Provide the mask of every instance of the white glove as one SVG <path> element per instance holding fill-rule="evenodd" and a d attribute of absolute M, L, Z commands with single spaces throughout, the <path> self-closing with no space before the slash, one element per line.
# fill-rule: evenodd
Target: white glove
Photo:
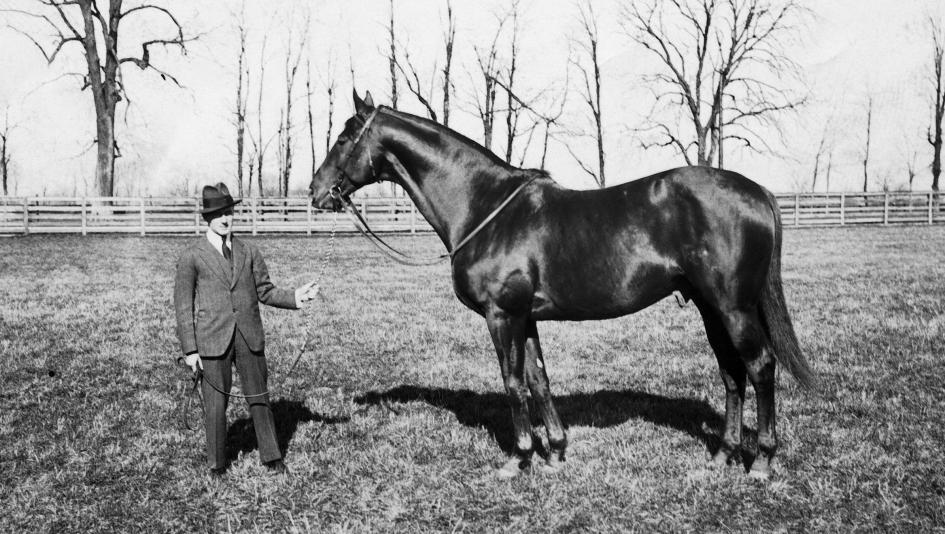
<path fill-rule="evenodd" d="M 192 370 L 195 374 L 198 370 L 198 367 L 201 371 L 203 368 L 199 353 L 193 353 L 185 356 L 185 362 Z"/>
<path fill-rule="evenodd" d="M 319 294 L 320 288 L 317 284 L 316 286 L 314 280 L 296 289 L 295 294 L 296 302 L 300 305 L 312 300 Z"/>

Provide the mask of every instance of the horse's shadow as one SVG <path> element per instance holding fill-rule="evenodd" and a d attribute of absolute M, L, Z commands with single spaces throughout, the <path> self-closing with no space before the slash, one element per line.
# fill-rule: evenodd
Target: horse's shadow
<path fill-rule="evenodd" d="M 565 427 L 582 426 L 604 428 L 616 426 L 633 419 L 639 419 L 684 432 L 700 440 L 713 453 L 720 445 L 718 435 L 724 424 L 723 417 L 705 401 L 688 398 L 675 398 L 629 390 L 619 391 L 604 390 L 591 393 L 574 393 L 555 397 L 555 403 Z M 480 393 L 467 390 L 454 390 L 403 385 L 384 392 L 371 391 L 354 399 L 356 404 L 389 406 L 391 402 L 400 403 L 419 401 L 453 412 L 460 423 L 467 426 L 485 428 L 504 452 L 511 453 L 514 445 L 513 432 L 507 396 L 498 392 Z M 533 405 L 529 413 L 536 414 Z"/>
<path fill-rule="evenodd" d="M 275 422 L 277 441 L 281 452 L 284 456 L 300 424 L 310 422 L 319 422 L 327 424 L 335 424 L 347 422 L 349 417 L 334 417 L 313 413 L 302 402 L 291 400 L 281 399 L 270 403 Z M 251 417 L 241 417 L 229 425 L 227 434 L 227 455 L 229 461 L 233 461 L 242 453 L 247 453 L 258 448 L 258 445 Z"/>

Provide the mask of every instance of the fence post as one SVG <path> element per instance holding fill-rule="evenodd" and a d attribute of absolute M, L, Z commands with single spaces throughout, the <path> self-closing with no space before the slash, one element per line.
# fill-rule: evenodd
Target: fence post
<path fill-rule="evenodd" d="M 889 225 L 889 193 L 887 190 L 884 194 L 884 208 L 883 225 Z"/>
<path fill-rule="evenodd" d="M 845 193 L 841 193 L 840 198 L 840 224 L 841 226 L 845 225 Z"/>
<path fill-rule="evenodd" d="M 416 231 L 416 225 L 417 213 L 415 204 L 411 202 L 410 207 L 410 233 L 415 235 Z"/>
<path fill-rule="evenodd" d="M 146 222 L 145 205 L 145 201 L 144 197 L 141 197 L 140 202 L 140 235 L 145 237 L 146 233 Z"/>
<path fill-rule="evenodd" d="M 794 226 L 797 227 L 799 226 L 799 217 L 800 201 L 799 203 L 800 195 L 798 194 L 795 195 L 794 210 Z"/>
<path fill-rule="evenodd" d="M 87 199 L 83 196 L 81 203 L 81 235 L 86 236 L 87 234 Z"/>
<path fill-rule="evenodd" d="M 928 195 L 928 223 L 929 225 L 933 224 L 933 193 L 929 192 Z"/>
<path fill-rule="evenodd" d="M 258 198 L 253 197 L 251 201 L 252 217 L 252 235 L 257 235 L 257 208 Z"/>
<path fill-rule="evenodd" d="M 194 199 L 194 231 L 195 235 L 199 235 L 200 231 L 199 219 L 200 217 L 199 210 L 200 212 L 200 201 L 196 196 Z"/>
<path fill-rule="evenodd" d="M 306 202 L 307 210 L 307 220 L 308 224 L 307 231 L 307 235 L 312 235 L 313 227 L 312 229 L 313 223 L 313 211 L 311 202 Z"/>
<path fill-rule="evenodd" d="M 29 213 L 28 198 L 24 197 L 23 202 L 23 229 L 24 235 L 29 235 Z"/>

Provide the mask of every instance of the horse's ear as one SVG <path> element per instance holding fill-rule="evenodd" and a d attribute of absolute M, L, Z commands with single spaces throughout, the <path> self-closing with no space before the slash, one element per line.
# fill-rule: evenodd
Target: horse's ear
<path fill-rule="evenodd" d="M 355 106 L 355 110 L 357 113 L 361 113 L 365 106 L 365 102 L 361 99 L 356 90 L 357 89 L 353 89 L 352 93 Z"/>
<path fill-rule="evenodd" d="M 360 115 L 365 116 L 372 112 L 374 108 L 374 104 L 373 99 L 369 91 L 366 91 L 363 101 L 357 94 L 356 90 L 353 90 L 353 98 L 354 100 L 356 113 Z"/>

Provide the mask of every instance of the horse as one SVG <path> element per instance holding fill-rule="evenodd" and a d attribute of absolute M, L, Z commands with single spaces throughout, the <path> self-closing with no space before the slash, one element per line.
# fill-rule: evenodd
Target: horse
<path fill-rule="evenodd" d="M 567 437 L 551 393 L 536 322 L 554 320 L 603 320 L 637 312 L 676 292 L 698 308 L 724 384 L 726 412 L 721 444 L 709 461 L 710 466 L 730 465 L 741 447 L 743 406 L 747 377 L 756 392 L 758 451 L 748 471 L 752 478 L 768 479 L 778 446 L 775 405 L 775 365 L 780 362 L 803 387 L 814 389 L 817 379 L 801 350 L 784 299 L 781 276 L 782 228 L 778 203 L 768 190 L 737 173 L 709 167 L 682 167 L 600 190 L 572 190 L 559 185 L 544 171 L 512 167 L 477 143 L 433 121 L 374 104 L 369 91 L 362 100 L 354 90 L 355 112 L 315 173 L 309 190 L 315 208 L 341 210 L 355 190 L 382 179 L 401 185 L 449 251 L 455 295 L 463 304 L 484 318 L 496 351 L 511 413 L 516 445 L 497 475 L 511 478 L 530 466 L 535 447 L 528 403 L 529 392 L 546 429 L 548 445 L 542 469 L 558 471 L 565 459 Z"/>

